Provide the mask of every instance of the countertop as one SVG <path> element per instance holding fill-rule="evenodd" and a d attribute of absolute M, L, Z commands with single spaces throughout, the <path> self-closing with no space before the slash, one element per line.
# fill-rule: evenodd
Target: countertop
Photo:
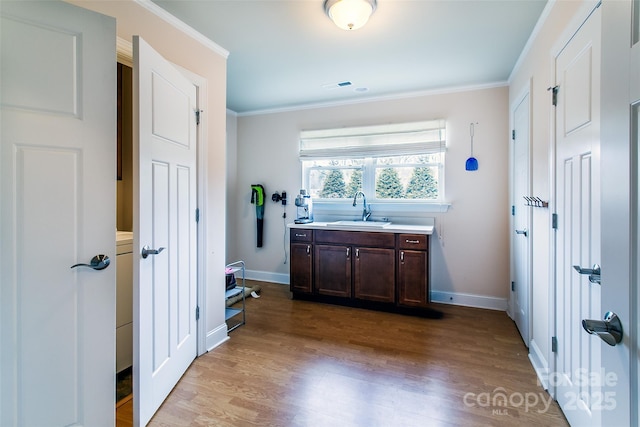
<path fill-rule="evenodd" d="M 349 231 L 381 232 L 388 233 L 405 233 L 431 235 L 434 230 L 434 225 L 409 225 L 391 222 L 390 224 L 383 227 L 374 227 L 370 228 L 357 226 L 351 227 L 344 225 L 336 225 L 331 222 L 312 222 L 314 223 L 303 224 L 289 223 L 286 227 L 293 229 L 309 229 L 326 230 Z"/>

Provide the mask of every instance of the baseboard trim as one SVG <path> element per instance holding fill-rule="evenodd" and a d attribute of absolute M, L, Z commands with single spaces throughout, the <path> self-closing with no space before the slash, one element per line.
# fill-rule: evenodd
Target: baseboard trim
<path fill-rule="evenodd" d="M 545 390 L 549 390 L 549 367 L 546 359 L 542 353 L 535 340 L 531 340 L 529 348 L 529 359 L 536 373 L 538 380 L 541 385 Z"/>
<path fill-rule="evenodd" d="M 508 307 L 508 300 L 504 298 L 498 298 L 479 295 L 459 293 L 436 291 L 431 291 L 431 301 L 433 302 L 487 309 L 502 311 L 507 311 Z M 290 283 L 289 278 L 289 274 L 268 272 L 255 270 L 245 270 L 246 278 L 250 280 L 255 280 L 288 285 Z"/>
<path fill-rule="evenodd" d="M 208 332 L 206 336 L 206 346 L 208 352 L 212 350 L 223 343 L 229 339 L 227 332 L 227 326 L 225 322 L 216 328 Z"/>
<path fill-rule="evenodd" d="M 255 280 L 288 285 L 289 283 L 289 274 L 268 272 L 264 271 L 250 270 L 246 270 L 245 273 L 247 279 L 251 280 Z"/>
<path fill-rule="evenodd" d="M 431 291 L 431 301 L 434 302 L 454 305 L 502 311 L 506 311 L 508 306 L 507 299 L 470 294 L 436 291 Z"/>

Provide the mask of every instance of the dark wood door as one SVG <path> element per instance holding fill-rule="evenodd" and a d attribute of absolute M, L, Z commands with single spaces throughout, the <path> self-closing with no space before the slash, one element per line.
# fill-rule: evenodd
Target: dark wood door
<path fill-rule="evenodd" d="M 311 243 L 291 243 L 290 248 L 290 288 L 291 292 L 295 292 L 312 293 L 312 283 L 313 278 L 312 274 L 313 262 L 313 251 Z"/>
<path fill-rule="evenodd" d="M 347 246 L 323 245 L 315 245 L 314 249 L 315 281 L 315 290 L 318 294 L 341 297 L 352 297 L 351 276 L 351 247 Z"/>
<path fill-rule="evenodd" d="M 401 250 L 397 252 L 399 256 L 398 277 L 398 304 L 406 306 L 419 306 L 423 307 L 428 305 L 428 252 L 411 250 Z"/>
<path fill-rule="evenodd" d="M 373 248 L 363 248 L 357 247 L 354 251 L 354 287 L 355 297 L 360 299 L 383 302 L 394 302 L 395 298 L 395 249 Z"/>

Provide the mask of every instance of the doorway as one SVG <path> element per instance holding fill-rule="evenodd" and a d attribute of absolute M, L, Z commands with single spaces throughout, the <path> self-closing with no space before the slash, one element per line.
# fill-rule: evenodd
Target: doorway
<path fill-rule="evenodd" d="M 117 67 L 117 156 L 116 187 L 116 223 L 117 227 L 116 240 L 117 255 L 116 294 L 116 426 L 133 425 L 133 285 L 133 255 L 132 251 L 133 219 L 133 90 L 132 86 L 133 70 L 131 66 L 118 62 Z"/>
<path fill-rule="evenodd" d="M 119 162 L 124 194 L 120 220 L 126 223 L 129 213 L 133 211 L 133 241 L 136 253 L 142 248 L 142 256 L 133 256 L 132 297 L 127 306 L 132 308 L 133 326 L 133 358 L 124 366 L 132 366 L 132 398 L 128 399 L 124 413 L 133 414 L 134 423 L 146 424 L 198 353 L 198 333 L 203 333 L 198 314 L 198 280 L 203 268 L 202 253 L 197 246 L 200 231 L 197 224 L 198 182 L 204 175 L 198 175 L 198 153 L 201 140 L 198 116 L 198 93 L 206 81 L 168 62 L 141 38 L 134 35 L 135 66 L 119 65 L 122 75 L 119 129 L 122 133 L 122 156 Z M 126 182 L 129 153 L 131 156 L 131 186 Z M 121 405 L 116 416 L 125 425 Z M 122 56 L 121 45 L 126 42 L 118 40 L 118 59 Z M 137 124 L 129 129 L 126 122 L 130 119 Z M 126 192 L 132 186 L 132 199 Z"/>

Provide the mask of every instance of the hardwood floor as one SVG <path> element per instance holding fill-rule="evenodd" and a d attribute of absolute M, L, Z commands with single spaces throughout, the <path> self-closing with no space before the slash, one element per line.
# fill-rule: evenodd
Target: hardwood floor
<path fill-rule="evenodd" d="M 328 305 L 289 299 L 288 286 L 261 282 L 261 299 L 247 299 L 247 324 L 230 333 L 231 339 L 212 351 L 196 359 L 151 421 L 150 426 L 486 426 L 567 425 L 559 407 L 538 384 L 525 347 L 513 323 L 504 312 L 443 305 L 436 306 L 445 313 L 442 319 L 428 319 Z"/>
<path fill-rule="evenodd" d="M 133 426 L 133 397 L 134 396 L 130 395 L 122 399 L 116 403 L 116 427 L 126 427 Z"/>

